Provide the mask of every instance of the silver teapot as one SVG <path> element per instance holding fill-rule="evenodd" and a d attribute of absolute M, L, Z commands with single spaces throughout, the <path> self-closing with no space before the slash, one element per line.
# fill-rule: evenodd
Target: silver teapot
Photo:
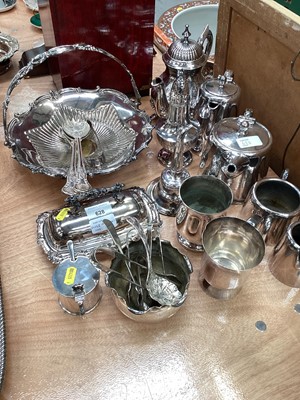
<path fill-rule="evenodd" d="M 163 54 L 162 58 L 166 66 L 166 68 L 162 75 L 153 79 L 151 85 L 150 102 L 156 114 L 159 118 L 166 118 L 168 113 L 168 109 L 170 101 L 171 90 L 174 82 L 177 78 L 177 74 L 178 70 L 182 70 L 189 83 L 190 107 L 192 111 L 198 103 L 200 86 L 204 80 L 202 70 L 206 63 L 211 51 L 213 40 L 213 36 L 211 31 L 207 25 L 203 32 L 197 41 L 190 39 L 189 25 L 186 24 L 182 39 L 175 40 L 169 47 L 167 51 Z"/>
<path fill-rule="evenodd" d="M 212 158 L 208 167 L 203 173 L 207 175 L 213 175 L 225 181 L 230 187 L 233 193 L 234 198 L 234 202 L 243 202 L 252 186 L 259 178 L 263 178 L 267 173 L 269 165 L 269 155 L 272 143 L 272 136 L 268 129 L 253 118 L 253 110 L 246 109 L 245 113 L 237 117 L 233 117 L 225 118 L 213 126 L 210 141 L 213 146 L 211 150 Z"/>

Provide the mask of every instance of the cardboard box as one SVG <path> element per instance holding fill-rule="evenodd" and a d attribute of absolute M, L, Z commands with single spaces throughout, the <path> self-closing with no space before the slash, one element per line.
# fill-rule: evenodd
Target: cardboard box
<path fill-rule="evenodd" d="M 284 168 L 290 168 L 289 180 L 300 187 L 300 159 L 299 155 L 300 141 L 300 81 L 293 79 L 300 76 L 300 60 L 298 56 L 300 48 L 300 17 L 276 3 L 274 0 L 220 0 L 219 7 L 215 62 L 214 71 L 215 75 L 222 74 L 227 69 L 233 70 L 236 83 L 241 86 L 241 97 L 238 110 L 241 115 L 247 107 L 253 109 L 255 118 L 269 129 L 273 137 L 273 143 L 270 162 L 273 170 L 280 175 Z M 293 77 L 291 67 L 294 60 Z"/>

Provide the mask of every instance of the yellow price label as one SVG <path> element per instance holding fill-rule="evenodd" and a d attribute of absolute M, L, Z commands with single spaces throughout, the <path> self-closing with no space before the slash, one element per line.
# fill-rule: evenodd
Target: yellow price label
<path fill-rule="evenodd" d="M 77 270 L 78 269 L 74 266 L 71 266 L 67 268 L 64 279 L 64 284 L 69 285 L 73 285 L 75 281 Z"/>
<path fill-rule="evenodd" d="M 69 211 L 70 211 L 70 208 L 63 208 L 63 210 L 62 208 L 58 214 L 57 213 L 56 220 L 59 221 L 63 221 L 66 217 L 67 216 Z"/>

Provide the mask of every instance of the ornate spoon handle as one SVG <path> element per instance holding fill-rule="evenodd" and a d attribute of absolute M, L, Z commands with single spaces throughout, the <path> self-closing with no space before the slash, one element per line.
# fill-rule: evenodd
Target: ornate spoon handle
<path fill-rule="evenodd" d="M 88 182 L 81 142 L 82 138 L 86 137 L 89 132 L 89 125 L 84 121 L 76 121 L 74 120 L 69 122 L 69 124 L 64 125 L 63 130 L 66 135 L 71 141 L 71 151 L 72 149 L 70 166 L 67 175 L 67 181 L 62 190 L 63 193 L 70 195 L 78 193 L 83 192 L 89 191 L 92 187 Z"/>

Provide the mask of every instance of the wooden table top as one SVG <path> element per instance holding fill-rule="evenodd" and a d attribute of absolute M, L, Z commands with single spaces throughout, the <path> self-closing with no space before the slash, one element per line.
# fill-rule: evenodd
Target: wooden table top
<path fill-rule="evenodd" d="M 36 216 L 42 212 L 62 206 L 65 196 L 60 192 L 64 180 L 32 173 L 11 158 L 11 150 L 3 145 L 0 148 L 0 186 L 1 190 L 0 227 L 0 261 L 7 340 L 7 355 L 5 376 L 1 399 L 24 400 L 98 399 L 105 400 L 163 400 L 217 400 L 298 399 L 300 390 L 300 314 L 295 311 L 295 306 L 300 303 L 300 290 L 288 287 L 277 281 L 269 271 L 268 257 L 252 271 L 241 292 L 234 299 L 223 301 L 210 298 L 200 287 L 198 279 L 202 255 L 184 250 L 177 242 L 174 217 L 163 217 L 162 236 L 190 258 L 194 269 L 186 302 L 174 316 L 157 324 L 138 323 L 123 316 L 114 304 L 109 288 L 105 287 L 103 273 L 100 279 L 103 295 L 100 305 L 90 314 L 83 317 L 74 317 L 66 314 L 59 307 L 51 279 L 54 268 L 36 242 Z M 13 67 L 4 75 L 0 76 L 0 98 L 3 102 L 8 85 L 17 71 L 21 52 L 32 47 L 35 41 L 42 40 L 42 33 L 28 23 L 32 13 L 19 0 L 16 7 L 0 16 L 1 30 L 16 37 L 20 44 L 20 50 L 13 58 Z M 149 147 L 141 153 L 136 161 L 109 175 L 93 177 L 90 181 L 94 187 L 108 186 L 116 182 L 124 182 L 126 187 L 137 186 L 145 188 L 152 179 L 160 175 L 163 168 L 157 161 L 156 156 L 159 146 L 154 135 Z M 11 100 L 12 110 L 25 106 L 51 88 L 51 77 L 24 79 Z M 163 71 L 163 67 L 158 54 L 154 60 L 154 76 Z M 189 170 L 191 176 L 198 173 L 198 161 L 196 156 Z M 151 113 L 148 97 L 143 99 L 142 108 Z M 266 323 L 266 330 L 261 332 L 256 327 L 257 320 Z M 4 138 L 2 119 L 0 125 L 1 142 Z"/>

